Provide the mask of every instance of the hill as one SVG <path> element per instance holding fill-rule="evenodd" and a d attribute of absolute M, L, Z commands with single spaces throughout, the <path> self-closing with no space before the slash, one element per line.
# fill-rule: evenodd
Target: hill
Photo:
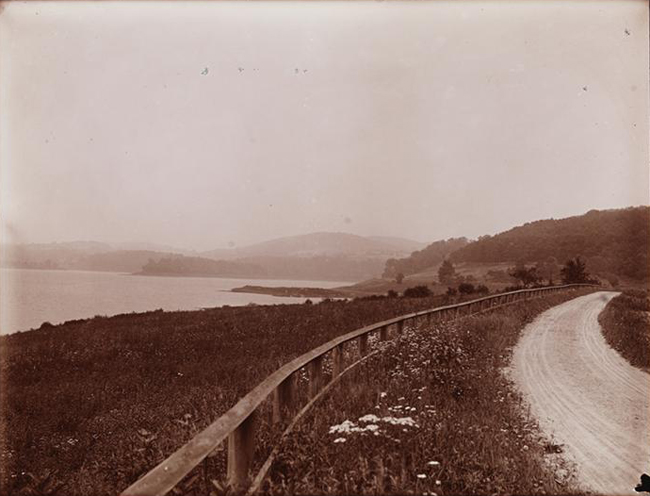
<path fill-rule="evenodd" d="M 306 234 L 279 238 L 243 247 L 228 249 L 217 249 L 198 253 L 202 257 L 217 259 L 232 259 L 258 257 L 319 257 L 326 256 L 369 257 L 386 258 L 392 256 L 403 256 L 417 249 L 422 247 L 423 243 L 408 239 L 382 236 L 366 237 L 348 233 L 334 232 L 318 232 Z"/>
<path fill-rule="evenodd" d="M 71 243 L 61 243 L 10 245 L 2 249 L 2 267 L 40 269 L 89 270 L 115 272 L 133 272 L 138 271 L 150 260 L 159 260 L 166 257 L 181 256 L 173 253 L 148 250 L 117 250 L 108 244 L 92 242 L 75 242 Z"/>
<path fill-rule="evenodd" d="M 460 238 L 452 238 L 435 242 L 430 244 L 421 250 L 413 252 L 407 257 L 400 259 L 391 259 L 387 260 L 384 271 L 383 277 L 392 278 L 400 273 L 406 276 L 421 272 L 440 263 L 451 253 L 467 245 L 468 241 L 465 237 Z"/>
<path fill-rule="evenodd" d="M 587 267 L 590 272 L 599 275 L 611 274 L 637 280 L 647 280 L 650 276 L 648 253 L 650 246 L 650 207 L 643 206 L 612 210 L 592 210 L 583 215 L 560 219 L 550 219 L 530 222 L 493 236 L 485 236 L 453 252 L 450 256 L 452 262 L 492 263 L 522 261 L 530 263 L 544 262 L 553 257 L 560 264 L 573 257 L 580 256 L 587 261 Z"/>

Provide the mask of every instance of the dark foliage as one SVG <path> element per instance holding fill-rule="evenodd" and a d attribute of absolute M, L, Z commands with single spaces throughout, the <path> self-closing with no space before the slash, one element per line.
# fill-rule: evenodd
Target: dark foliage
<path fill-rule="evenodd" d="M 438 279 L 441 284 L 450 284 L 453 282 L 456 275 L 454 265 L 448 260 L 444 260 L 440 267 L 438 271 Z"/>
<path fill-rule="evenodd" d="M 586 283 L 590 281 L 589 275 L 586 270 L 586 264 L 578 256 L 573 260 L 568 260 L 560 272 L 562 276 L 563 283 L 567 284 L 582 283 Z"/>
<path fill-rule="evenodd" d="M 419 285 L 413 287 L 407 288 L 404 292 L 404 297 L 411 298 L 419 298 L 428 297 L 432 295 L 432 291 L 428 287 L 424 285 Z"/>
<path fill-rule="evenodd" d="M 537 267 L 527 267 L 524 265 L 518 265 L 510 270 L 508 273 L 511 277 L 521 282 L 523 287 L 530 287 L 538 283 L 542 278 L 538 272 Z"/>
<path fill-rule="evenodd" d="M 471 294 L 475 292 L 475 288 L 473 284 L 469 283 L 462 283 L 457 287 L 459 293 L 462 294 Z"/>
<path fill-rule="evenodd" d="M 558 220 L 552 219 L 532 222 L 493 236 L 485 236 L 449 255 L 454 262 L 478 262 L 487 263 L 508 262 L 522 259 L 531 262 L 547 261 L 551 257 L 561 261 L 571 259 L 579 255 L 585 260 L 590 271 L 596 274 L 614 274 L 640 280 L 647 280 L 650 276 L 650 207 L 644 206 L 624 209 L 599 211 L 593 210 L 583 215 Z M 544 273 L 543 277 L 548 278 L 548 274 Z"/>

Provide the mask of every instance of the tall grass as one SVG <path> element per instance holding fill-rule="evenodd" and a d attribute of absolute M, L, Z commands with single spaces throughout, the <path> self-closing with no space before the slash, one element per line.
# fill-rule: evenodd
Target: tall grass
<path fill-rule="evenodd" d="M 616 350 L 631 364 L 646 371 L 650 371 L 650 300 L 648 291 L 634 290 L 628 290 L 611 300 L 599 317 L 604 336 L 609 345 Z"/>
<path fill-rule="evenodd" d="M 116 494 L 181 446 L 200 430 L 216 419 L 278 366 L 338 335 L 376 321 L 446 303 L 444 297 L 417 299 L 396 298 L 347 302 L 328 302 L 312 305 L 284 305 L 225 308 L 188 312 L 152 312 L 74 321 L 29 332 L 0 337 L 0 406 L 0 455 L 1 459 L 0 494 Z"/>
<path fill-rule="evenodd" d="M 408 328 L 403 335 L 385 346 L 387 351 L 373 356 L 315 408 L 312 412 L 284 442 L 263 489 L 266 494 L 577 494 L 571 479 L 571 467 L 555 454 L 561 449 L 542 435 L 527 414 L 521 398 L 503 371 L 508 365 L 512 350 L 524 325 L 541 312 L 575 295 L 553 296 L 514 304 L 502 309 L 453 322 Z"/>

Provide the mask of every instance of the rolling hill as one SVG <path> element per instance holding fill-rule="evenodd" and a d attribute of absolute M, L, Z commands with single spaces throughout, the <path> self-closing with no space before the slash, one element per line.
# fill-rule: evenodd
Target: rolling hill
<path fill-rule="evenodd" d="M 507 282 L 507 267 L 519 261 L 529 264 L 551 264 L 559 266 L 554 270 L 557 278 L 560 266 L 570 259 L 579 256 L 587 262 L 587 270 L 592 274 L 611 280 L 621 277 L 632 281 L 647 281 L 650 277 L 650 267 L 648 257 L 650 246 L 650 206 L 642 206 L 622 209 L 602 210 L 592 210 L 582 215 L 561 219 L 549 219 L 530 222 L 493 236 L 483 236 L 469 243 L 464 238 L 436 242 L 419 251 L 401 259 L 388 260 L 384 270 L 384 278 L 392 278 L 399 272 L 416 279 L 436 279 L 437 268 L 444 258 L 449 258 L 461 274 L 467 275 L 471 274 L 482 280 L 499 280 Z"/>

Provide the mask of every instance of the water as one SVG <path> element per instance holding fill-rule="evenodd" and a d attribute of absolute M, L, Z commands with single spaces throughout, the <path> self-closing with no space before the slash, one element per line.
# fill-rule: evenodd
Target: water
<path fill-rule="evenodd" d="M 14 269 L 1 268 L 0 273 L 0 333 L 4 334 L 36 328 L 46 321 L 55 324 L 74 319 L 93 317 L 97 315 L 113 315 L 122 313 L 147 311 L 161 308 L 165 310 L 189 310 L 226 305 L 237 306 L 252 303 L 260 304 L 303 303 L 307 298 L 277 297 L 266 295 L 227 292 L 232 288 L 247 285 L 316 287 L 329 288 L 351 284 L 346 282 L 315 281 L 267 280 L 213 278 L 138 276 L 105 272 Z"/>

